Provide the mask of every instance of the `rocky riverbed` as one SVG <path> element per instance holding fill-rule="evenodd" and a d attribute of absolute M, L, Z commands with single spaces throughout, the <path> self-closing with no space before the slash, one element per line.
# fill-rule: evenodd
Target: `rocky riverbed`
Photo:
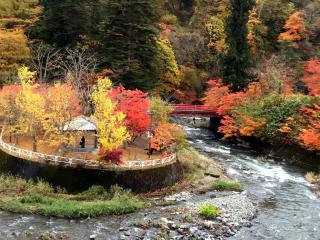
<path fill-rule="evenodd" d="M 257 215 L 257 209 L 251 201 L 245 195 L 232 192 L 225 193 L 215 192 L 211 192 L 198 196 L 187 192 L 184 192 L 164 198 L 168 201 L 175 201 L 173 205 L 151 209 L 151 211 L 146 210 L 145 213 L 141 213 L 139 218 L 134 221 L 123 221 L 119 230 L 120 239 L 186 239 L 225 239 L 235 234 L 243 226 L 250 227 L 250 221 Z M 198 208 L 204 204 L 212 204 L 218 207 L 223 213 L 214 220 L 206 220 L 198 215 Z"/>

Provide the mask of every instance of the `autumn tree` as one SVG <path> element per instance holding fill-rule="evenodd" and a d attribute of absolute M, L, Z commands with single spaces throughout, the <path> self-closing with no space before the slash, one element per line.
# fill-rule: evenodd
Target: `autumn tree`
<path fill-rule="evenodd" d="M 154 131 L 154 136 L 151 140 L 151 148 L 162 153 L 167 152 L 165 153 L 172 152 L 174 147 L 181 146 L 185 146 L 186 143 L 185 138 L 186 140 L 186 136 L 185 134 L 180 127 L 174 124 L 165 123 L 163 124 L 159 124 L 159 125 Z"/>
<path fill-rule="evenodd" d="M 209 88 L 206 93 L 206 95 L 204 99 L 205 103 L 205 105 L 212 106 L 217 108 L 217 113 L 221 115 L 225 115 L 230 114 L 231 111 L 238 106 L 242 106 L 244 102 L 245 94 L 244 92 L 238 92 L 234 93 L 230 90 L 228 86 L 223 85 L 221 80 L 210 80 L 208 83 Z"/>
<path fill-rule="evenodd" d="M 150 119 L 148 111 L 149 111 L 149 103 L 148 94 L 143 92 L 139 90 L 126 90 L 121 84 L 119 87 L 112 89 L 111 93 L 111 97 L 116 105 L 116 110 L 124 113 L 126 117 L 125 118 L 126 127 L 130 133 L 134 140 L 135 138 L 148 130 L 150 126 Z"/>
<path fill-rule="evenodd" d="M 22 88 L 18 85 L 5 85 L 0 91 L 0 120 L 5 126 L 5 130 L 7 134 L 8 132 L 10 139 L 10 143 L 12 140 L 12 135 L 16 133 L 17 129 L 17 120 L 18 122 L 20 112 L 16 104 L 16 98 L 19 93 L 20 93 L 21 89 Z"/>
<path fill-rule="evenodd" d="M 41 7 L 39 5 L 39 0 L 2 0 L 0 3 L 0 25 L 7 29 L 24 29 L 32 24 L 36 21 L 38 15 L 41 11 Z"/>
<path fill-rule="evenodd" d="M 159 94 L 163 96 L 167 96 L 173 92 L 179 85 L 180 81 L 179 70 L 175 57 L 173 50 L 169 41 L 165 39 L 158 39 L 156 43 L 157 45 L 157 62 L 158 70 L 157 68 L 159 78 L 158 78 L 156 83 L 155 88 Z"/>
<path fill-rule="evenodd" d="M 8 31 L 0 30 L 0 86 L 7 82 L 12 82 L 16 79 L 17 71 L 19 67 L 19 64 L 23 64 L 27 62 L 30 52 L 27 46 L 27 38 L 22 30 Z"/>
<path fill-rule="evenodd" d="M 304 37 L 305 31 L 305 26 L 303 18 L 301 16 L 301 12 L 294 12 L 289 18 L 286 22 L 284 26 L 285 32 L 281 33 L 278 38 L 278 42 L 283 42 L 287 41 L 288 42 L 293 46 L 297 46 L 297 42 L 301 41 Z"/>
<path fill-rule="evenodd" d="M 18 75 L 20 82 L 21 86 L 21 90 L 16 99 L 16 103 L 19 113 L 19 118 L 17 124 L 18 133 L 28 136 L 32 138 L 33 145 L 32 147 L 33 151 L 37 152 L 37 142 L 43 133 L 44 131 L 43 127 L 43 123 L 45 116 L 45 101 L 44 97 L 40 94 L 36 92 L 37 85 L 33 83 L 36 72 L 30 72 L 27 66 L 19 69 Z"/>
<path fill-rule="evenodd" d="M 226 42 L 229 48 L 226 54 L 223 59 L 222 67 L 223 81 L 225 85 L 230 85 L 230 89 L 233 91 L 239 91 L 245 89 L 249 83 L 253 79 L 253 75 L 248 71 L 252 65 L 252 61 L 251 57 L 250 48 L 247 41 L 248 34 L 248 30 L 247 25 L 249 17 L 249 12 L 253 6 L 253 0 L 230 0 L 231 8 L 231 15 L 227 18 L 226 27 Z"/>
<path fill-rule="evenodd" d="M 119 111 L 116 111 L 116 104 L 112 100 L 110 96 L 111 90 L 111 81 L 106 78 L 100 78 L 96 87 L 93 93 L 92 97 L 94 109 L 94 113 L 92 116 L 95 121 L 97 126 L 97 138 L 102 150 L 108 153 L 121 147 L 124 142 L 130 139 L 130 136 L 125 125 L 125 114 Z"/>
<path fill-rule="evenodd" d="M 165 101 L 159 97 L 152 97 L 150 101 L 150 112 L 152 115 L 152 121 L 156 123 L 168 123 L 169 119 L 169 115 L 173 110 L 173 108 Z"/>
<path fill-rule="evenodd" d="M 275 0 L 271 1 L 263 0 L 257 0 L 256 5 L 257 13 L 259 18 L 266 27 L 265 42 L 265 48 L 275 50 L 278 46 L 277 42 L 279 34 L 283 31 L 283 26 L 285 22 L 289 17 L 295 10 L 295 6 L 291 1 L 287 0 Z"/>
<path fill-rule="evenodd" d="M 46 110 L 45 115 L 45 119 L 43 123 L 45 131 L 44 136 L 45 141 L 49 143 L 50 146 L 60 146 L 64 144 L 74 144 L 76 140 L 77 135 L 68 131 L 68 123 L 72 121 L 75 117 L 79 115 L 81 111 L 80 102 L 75 91 L 72 86 L 68 83 L 56 83 L 55 85 L 48 88 L 47 93 L 45 97 L 45 108 Z"/>
<path fill-rule="evenodd" d="M 307 62 L 305 66 L 305 73 L 303 79 L 304 84 L 305 84 L 309 91 L 309 94 L 312 95 L 320 95 L 320 61 L 316 60 L 311 60 Z"/>
<path fill-rule="evenodd" d="M 313 98 L 313 99 L 312 103 L 307 106 L 302 108 L 301 111 L 302 116 L 303 115 L 304 120 L 304 124 L 305 125 L 301 126 L 300 133 L 298 137 L 299 142 L 303 147 L 312 151 L 320 151 L 320 99 L 318 98 Z"/>
<path fill-rule="evenodd" d="M 208 47 L 215 53 L 222 54 L 226 53 L 228 46 L 226 42 L 225 23 L 224 19 L 222 19 L 216 16 L 212 16 L 210 20 L 206 25 L 210 40 Z"/>
<path fill-rule="evenodd" d="M 266 42 L 267 28 L 262 21 L 259 15 L 258 14 L 257 9 L 255 6 L 250 12 L 247 26 L 248 28 L 248 33 L 247 40 L 250 47 L 252 53 L 255 54 L 259 51 L 264 50 L 265 44 Z"/>

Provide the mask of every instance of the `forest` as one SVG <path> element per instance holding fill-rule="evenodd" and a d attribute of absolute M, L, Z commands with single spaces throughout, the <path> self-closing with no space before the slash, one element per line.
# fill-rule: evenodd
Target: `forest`
<path fill-rule="evenodd" d="M 0 239 L 146 239 L 227 239 L 234 235 L 233 239 L 319 239 L 320 149 L 320 0 L 0 0 Z"/>
<path fill-rule="evenodd" d="M 5 0 L 0 2 L 0 85 L 15 84 L 18 80 L 18 68 L 23 65 L 36 72 L 37 81 L 42 84 L 52 84 L 58 81 L 70 82 L 82 95 L 80 99 L 86 106 L 83 112 L 87 113 L 91 111 L 92 99 L 88 99 L 87 91 L 101 76 L 110 78 L 115 86 L 120 85 L 128 89 L 136 89 L 148 92 L 150 96 L 159 96 L 169 102 L 189 104 L 204 104 L 218 107 L 218 112 L 223 118 L 220 130 L 226 137 L 237 136 L 252 136 L 274 143 L 292 143 L 313 151 L 320 151 L 320 99 L 320 62 L 319 58 L 320 26 L 320 4 L 318 0 L 303 1 L 275 0 L 277 1 L 253 0 L 240 1 L 234 0 L 170 0 L 152 1 L 100 0 L 61 1 L 47 0 Z"/>

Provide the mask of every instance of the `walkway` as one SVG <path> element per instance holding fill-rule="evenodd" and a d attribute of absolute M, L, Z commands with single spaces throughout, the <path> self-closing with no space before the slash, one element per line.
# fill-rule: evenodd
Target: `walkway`
<path fill-rule="evenodd" d="M 34 162 L 39 163 L 68 168 L 78 168 L 99 170 L 108 171 L 117 171 L 140 170 L 144 170 L 158 168 L 170 165 L 176 162 L 176 155 L 174 154 L 165 158 L 153 160 L 129 161 L 125 161 L 123 165 L 118 165 L 102 161 L 79 159 L 73 158 L 69 158 L 58 156 L 44 154 L 23 149 L 17 147 L 4 142 L 2 136 L 3 132 L 0 128 L 0 150 L 12 156 L 22 159 Z"/>

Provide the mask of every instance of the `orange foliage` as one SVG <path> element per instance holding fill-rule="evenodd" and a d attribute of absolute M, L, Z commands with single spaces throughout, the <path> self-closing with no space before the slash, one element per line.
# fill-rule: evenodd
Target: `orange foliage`
<path fill-rule="evenodd" d="M 304 117 L 308 122 L 308 124 L 306 128 L 302 130 L 302 132 L 298 137 L 298 139 L 304 147 L 310 150 L 314 150 L 319 151 L 320 149 L 320 105 L 315 104 L 314 103 L 313 108 L 303 108 L 302 111 Z"/>
<path fill-rule="evenodd" d="M 309 60 L 305 66 L 305 72 L 303 80 L 310 92 L 309 94 L 312 95 L 320 95 L 320 61 L 318 60 Z"/>
<path fill-rule="evenodd" d="M 242 123 L 240 128 L 239 131 L 242 136 L 252 136 L 255 132 L 257 130 L 262 127 L 266 124 L 266 121 L 263 119 L 257 120 L 253 120 L 252 118 L 245 116 L 240 116 L 240 119 L 242 119 L 243 123 Z"/>
<path fill-rule="evenodd" d="M 179 126 L 172 124 L 164 123 L 166 124 L 159 124 L 159 125 L 154 131 L 154 136 L 151 140 L 151 148 L 161 152 L 175 146 L 177 133 L 181 132 L 181 128 Z"/>
<path fill-rule="evenodd" d="M 301 132 L 300 136 L 299 134 L 299 138 L 304 146 L 308 149 L 311 150 L 315 150 L 319 151 L 320 149 L 320 126 L 316 129 L 304 129 L 302 134 Z"/>
<path fill-rule="evenodd" d="M 238 129 L 236 125 L 235 127 L 235 122 L 234 118 L 229 115 L 225 115 L 221 121 L 221 127 L 219 127 L 219 132 L 223 133 L 226 138 L 228 138 L 237 135 L 238 131 Z"/>
<path fill-rule="evenodd" d="M 300 12 L 296 12 L 292 14 L 286 22 L 284 26 L 284 29 L 286 29 L 286 32 L 281 33 L 278 38 L 278 41 L 282 42 L 283 41 L 293 41 L 291 42 L 299 41 L 304 38 L 303 37 L 305 32 L 306 31 L 304 21 L 301 17 L 301 13 Z M 296 44 L 292 44 L 292 46 L 296 46 Z"/>
<path fill-rule="evenodd" d="M 206 97 L 204 98 L 205 104 L 206 105 L 210 106 L 217 107 L 217 113 L 220 115 L 224 115 L 230 113 L 230 111 L 239 106 L 243 105 L 244 101 L 245 93 L 243 92 L 239 92 L 233 93 L 230 91 L 228 86 L 223 86 L 221 80 L 209 80 L 208 84 L 210 88 L 209 89 L 206 93 Z"/>

